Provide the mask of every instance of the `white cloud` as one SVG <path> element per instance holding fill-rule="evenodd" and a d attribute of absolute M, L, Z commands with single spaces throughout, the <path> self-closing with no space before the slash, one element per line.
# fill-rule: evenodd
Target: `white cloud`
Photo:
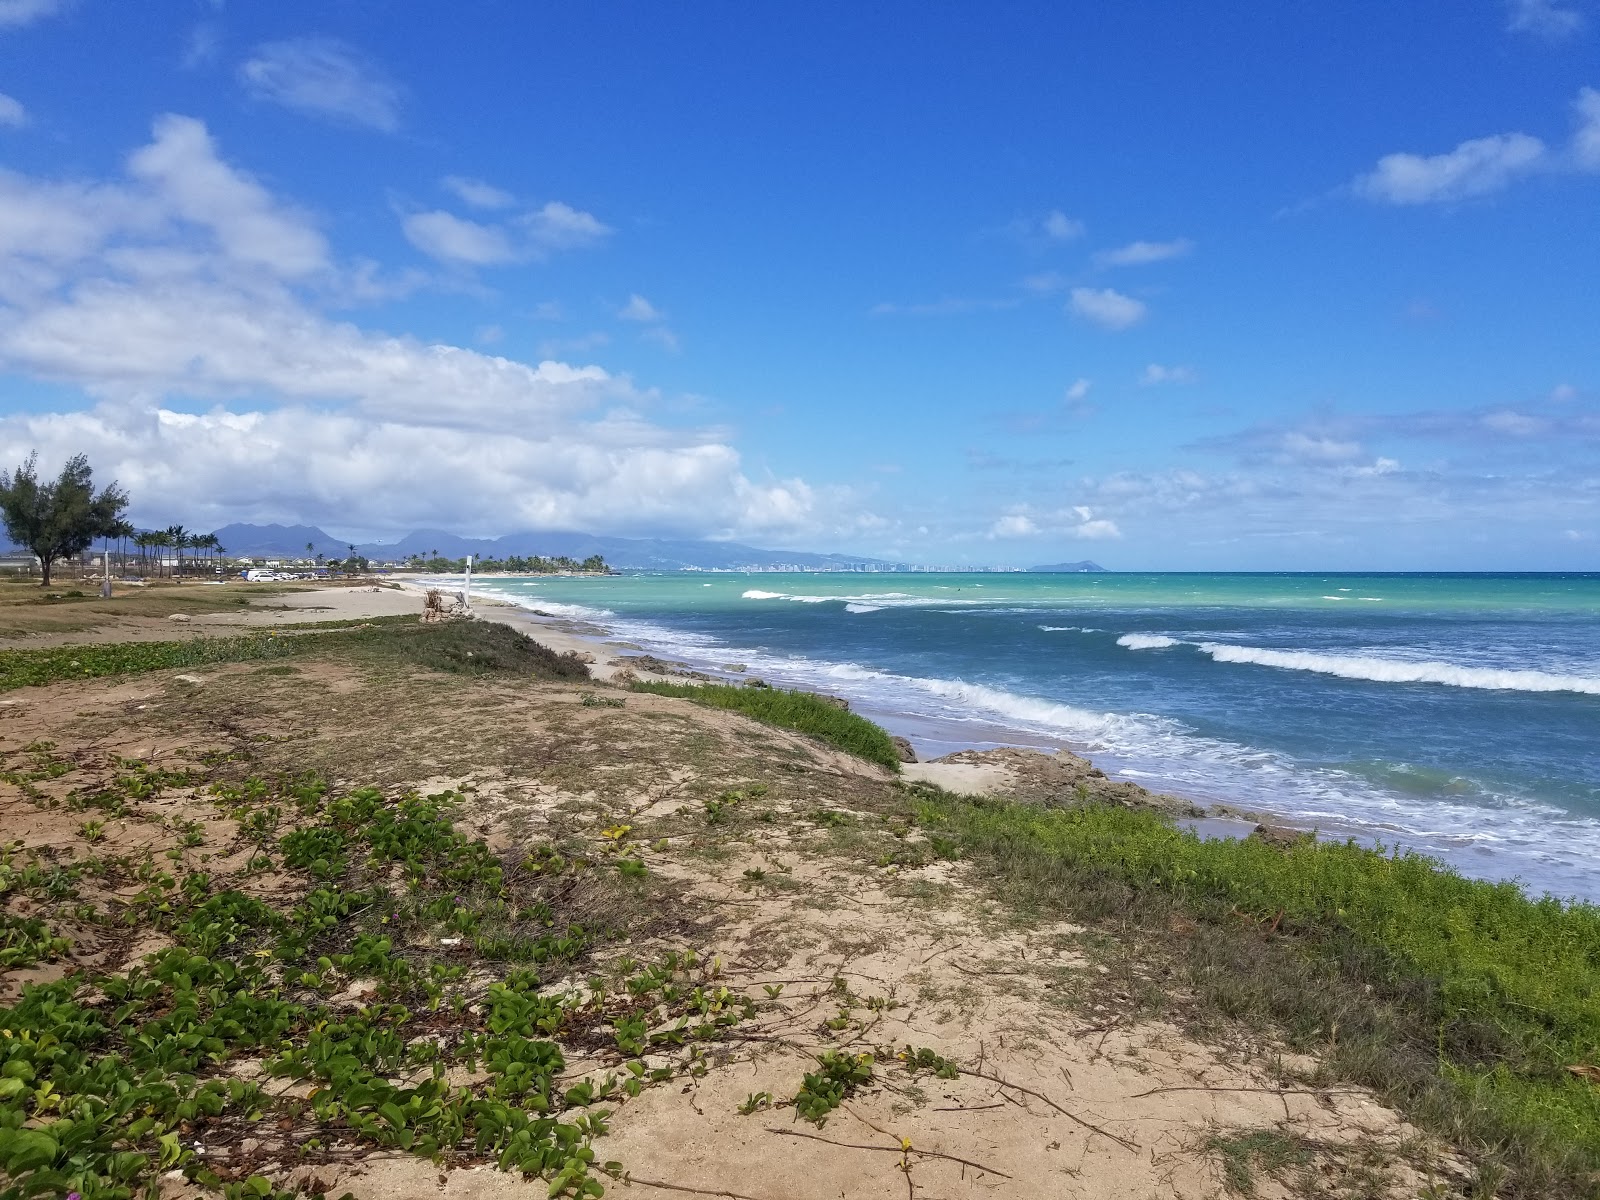
<path fill-rule="evenodd" d="M 603 238 L 610 230 L 591 215 L 553 201 L 541 209 L 515 216 L 505 223 L 493 224 L 475 221 L 440 210 L 406 214 L 401 219 L 403 232 L 414 246 L 440 261 L 470 266 L 492 266 L 546 258 L 553 251 L 582 248 Z"/>
<path fill-rule="evenodd" d="M 1509 0 L 1508 28 L 1514 31 L 1532 33 L 1555 40 L 1573 35 L 1581 31 L 1586 23 L 1582 13 L 1551 0 Z"/>
<path fill-rule="evenodd" d="M 442 261 L 479 266 L 498 265 L 514 261 L 518 256 L 504 230 L 458 217 L 441 210 L 408 214 L 402 220 L 402 228 L 408 241 L 428 255 Z"/>
<path fill-rule="evenodd" d="M 1038 513 L 1022 506 L 996 519 L 985 534 L 989 540 L 1047 535 L 1087 540 L 1118 539 L 1123 535 L 1114 520 L 1097 516 L 1091 508 L 1080 505 L 1045 513 Z"/>
<path fill-rule="evenodd" d="M 1104 329 L 1115 331 L 1127 330 L 1144 319 L 1148 310 L 1143 303 L 1110 288 L 1100 289 L 1078 287 L 1071 290 L 1069 311 Z"/>
<path fill-rule="evenodd" d="M 1085 234 L 1086 228 L 1082 221 L 1069 217 L 1057 210 L 1049 212 L 1042 220 L 1041 227 L 1046 237 L 1056 241 L 1066 241 L 1075 239 Z"/>
<path fill-rule="evenodd" d="M 1140 386 L 1155 386 L 1165 384 L 1188 384 L 1196 382 L 1198 377 L 1193 368 L 1185 365 L 1169 366 L 1151 363 L 1144 368 L 1139 380 Z"/>
<path fill-rule="evenodd" d="M 649 323 L 663 320 L 665 315 L 641 295 L 634 293 L 618 313 L 619 319 Z"/>
<path fill-rule="evenodd" d="M 1399 461 L 1392 458 L 1379 456 L 1370 464 L 1345 468 L 1345 473 L 1350 476 L 1357 477 L 1375 477 L 1394 474 L 1402 468 Z"/>
<path fill-rule="evenodd" d="M 1382 157 L 1372 171 L 1358 177 L 1350 184 L 1352 192 L 1369 200 L 1398 205 L 1448 203 L 1497 192 L 1524 177 L 1540 172 L 1600 172 L 1600 90 L 1583 86 L 1572 104 L 1578 122 L 1567 149 L 1553 151 L 1541 139 L 1524 133 L 1507 133 L 1464 141 L 1450 152 L 1429 156 L 1401 152 Z"/>
<path fill-rule="evenodd" d="M 583 248 L 602 240 L 613 231 L 592 215 L 557 201 L 553 201 L 517 219 L 534 246 L 543 251 Z"/>
<path fill-rule="evenodd" d="M 1086 378 L 1080 377 L 1073 382 L 1067 389 L 1065 393 L 1065 400 L 1071 403 L 1076 403 L 1086 399 L 1092 387 L 1092 381 Z"/>
<path fill-rule="evenodd" d="M 29 119 L 25 108 L 19 101 L 7 94 L 0 93 L 0 127 L 21 128 L 27 125 Z"/>
<path fill-rule="evenodd" d="M 263 44 L 238 68 L 241 80 L 252 96 L 307 114 L 346 124 L 393 132 L 399 127 L 400 89 L 352 47 L 330 38 L 307 37 Z"/>
<path fill-rule="evenodd" d="M 11 27 L 22 27 L 66 9 L 70 0 L 0 0 L 0 28 Z"/>
<path fill-rule="evenodd" d="M 451 175 L 441 181 L 442 186 L 453 193 L 464 203 L 471 207 L 492 210 L 511 207 L 515 199 L 509 192 L 477 179 Z"/>
<path fill-rule="evenodd" d="M 199 120 L 168 114 L 154 122 L 154 140 L 128 158 L 131 175 L 152 185 L 179 217 L 211 228 L 226 254 L 241 263 L 265 268 L 287 277 L 303 276 L 328 266 L 326 242 L 303 215 L 275 201 L 257 181 L 220 160 L 205 126 Z"/>
<path fill-rule="evenodd" d="M 1583 87 L 1573 105 L 1580 121 L 1572 142 L 1572 159 L 1578 170 L 1600 172 L 1600 90 L 1590 87 Z"/>
<path fill-rule="evenodd" d="M 400 530 L 416 523 L 492 532 L 527 527 L 787 537 L 823 526 L 843 528 L 859 504 L 796 479 L 750 480 L 723 430 L 666 427 L 645 415 L 658 398 L 601 368 L 546 361 L 534 365 L 457 346 L 377 333 L 324 314 L 316 304 L 324 275 L 338 274 L 321 234 L 242 171 L 220 159 L 204 126 L 184 118 L 162 118 L 151 143 L 129 157 L 127 179 L 74 185 L 0 173 L 0 371 L 82 389 L 82 406 L 0 416 L 0 461 L 17 461 L 34 447 L 49 464 L 82 450 L 106 477 L 118 477 L 134 496 L 134 518 L 206 526 L 232 520 L 307 520 L 343 529 Z"/>
<path fill-rule="evenodd" d="M 1022 514 L 1009 514 L 996 520 L 991 527 L 988 536 L 992 538 L 1010 538 L 1031 536 L 1040 532 L 1039 528 L 1031 518 Z"/>
<path fill-rule="evenodd" d="M 1185 237 L 1164 242 L 1136 241 L 1116 249 L 1099 253 L 1094 256 L 1096 264 L 1103 266 L 1120 266 L 1143 265 L 1187 256 L 1194 249 L 1194 243 Z"/>
<path fill-rule="evenodd" d="M 1398 205 L 1411 205 L 1455 201 L 1498 191 L 1518 178 L 1544 167 L 1548 153 L 1542 140 L 1519 132 L 1463 141 L 1453 151 L 1428 157 L 1410 153 L 1394 153 L 1382 157 L 1373 171 L 1357 179 L 1353 185 L 1357 193 L 1368 199 Z"/>

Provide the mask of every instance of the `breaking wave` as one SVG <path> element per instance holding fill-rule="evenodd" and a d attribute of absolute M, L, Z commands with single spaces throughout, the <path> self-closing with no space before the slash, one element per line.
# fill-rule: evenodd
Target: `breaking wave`
<path fill-rule="evenodd" d="M 1163 649 L 1183 645 L 1192 646 L 1219 663 L 1246 664 L 1317 673 L 1353 680 L 1389 683 L 1427 683 L 1464 688 L 1546 693 L 1559 692 L 1600 695 L 1600 677 L 1524 669 L 1465 665 L 1443 661 L 1323 653 L 1305 650 L 1284 650 L 1217 642 L 1192 642 L 1158 634 L 1130 633 L 1117 638 L 1117 644 L 1131 650 Z"/>

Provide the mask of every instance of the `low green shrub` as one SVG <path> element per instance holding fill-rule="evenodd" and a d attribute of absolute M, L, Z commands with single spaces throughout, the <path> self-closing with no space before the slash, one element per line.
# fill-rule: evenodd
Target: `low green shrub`
<path fill-rule="evenodd" d="M 633 685 L 633 690 L 665 696 L 682 697 L 707 706 L 741 712 L 762 722 L 796 731 L 898 772 L 901 761 L 887 733 L 870 721 L 808 692 L 711 684 L 700 685 L 663 682 L 641 682 Z"/>

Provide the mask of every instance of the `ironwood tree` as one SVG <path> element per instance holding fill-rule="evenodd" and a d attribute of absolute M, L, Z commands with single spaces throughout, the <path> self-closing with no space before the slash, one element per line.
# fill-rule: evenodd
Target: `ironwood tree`
<path fill-rule="evenodd" d="M 81 453 L 70 458 L 55 481 L 40 481 L 35 451 L 14 471 L 0 472 L 0 513 L 10 540 L 35 554 L 41 562 L 42 586 L 49 587 L 54 563 L 84 553 L 98 536 L 114 536 L 129 498 L 114 482 L 95 492 L 89 460 Z"/>

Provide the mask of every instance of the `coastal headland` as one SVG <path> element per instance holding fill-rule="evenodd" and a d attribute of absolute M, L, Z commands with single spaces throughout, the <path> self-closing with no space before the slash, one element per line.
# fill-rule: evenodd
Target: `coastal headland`
<path fill-rule="evenodd" d="M 688 675 L 580 623 L 479 602 L 474 616 L 422 623 L 423 590 L 359 586 L 176 585 L 103 601 L 0 595 L 0 885 L 6 934 L 0 954 L 0 1151 L 22 1185 L 90 1195 L 340 1196 L 703 1195 L 772 1200 L 820 1196 L 1576 1196 L 1594 1194 L 1600 1161 L 1600 1018 L 1594 1003 L 1600 932 L 1594 913 L 1448 875 L 1426 863 L 1293 837 L 1204 842 L 1174 824 L 1189 805 L 1105 778 L 1083 759 L 1014 749 L 903 765 L 880 730 L 823 700 Z"/>

